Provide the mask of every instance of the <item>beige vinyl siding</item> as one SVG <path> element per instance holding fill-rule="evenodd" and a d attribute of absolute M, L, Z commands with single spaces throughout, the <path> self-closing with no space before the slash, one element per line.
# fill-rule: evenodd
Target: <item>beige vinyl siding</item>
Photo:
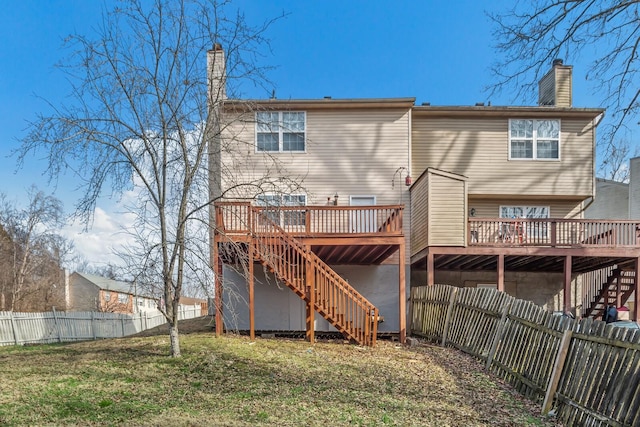
<path fill-rule="evenodd" d="M 465 246 L 466 236 L 466 216 L 465 212 L 466 200 L 464 181 L 454 179 L 436 174 L 431 174 L 430 179 L 430 218 L 429 225 L 430 229 L 429 238 L 429 246 Z"/>
<path fill-rule="evenodd" d="M 411 219 L 411 254 L 412 256 L 419 252 L 428 246 L 429 238 L 429 184 L 428 175 L 424 175 L 417 180 L 411 188 L 411 210 L 412 214 Z"/>
<path fill-rule="evenodd" d="M 561 107 L 572 107 L 572 71 L 571 67 L 557 67 L 555 78 L 556 91 L 555 98 L 556 106 Z"/>
<path fill-rule="evenodd" d="M 451 118 L 446 117 L 414 116 L 412 120 L 412 170 L 415 176 L 430 167 L 466 176 L 468 180 L 468 194 L 485 196 L 511 194 L 522 196 L 589 197 L 593 194 L 593 133 L 591 119 L 561 119 L 560 161 L 509 160 L 508 118 L 481 117 Z"/>
<path fill-rule="evenodd" d="M 419 178 L 411 189 L 411 210 L 413 214 L 411 218 L 411 255 L 414 255 L 428 246 L 465 246 L 466 236 L 466 196 L 465 181 L 463 177 L 457 177 L 438 171 L 429 169 Z"/>
<path fill-rule="evenodd" d="M 539 105 L 563 107 L 572 107 L 572 66 L 555 65 L 539 82 Z"/>
<path fill-rule="evenodd" d="M 552 70 L 544 76 L 539 82 L 538 89 L 539 96 L 538 103 L 540 105 L 547 106 L 551 106 L 555 104 L 555 75 L 554 70 Z"/>
<path fill-rule="evenodd" d="M 307 205 L 324 205 L 338 193 L 340 205 L 349 205 L 349 196 L 376 196 L 376 205 L 405 204 L 404 219 L 404 230 L 408 246 L 410 213 L 408 188 L 404 182 L 406 172 L 399 174 L 395 172 L 401 167 L 408 168 L 409 151 L 409 108 L 371 108 L 334 110 L 322 109 L 306 111 L 306 153 L 269 153 L 255 152 L 255 126 L 253 113 L 233 115 L 227 113 L 225 117 L 229 124 L 224 131 L 222 160 L 223 168 L 223 188 L 230 188 L 235 183 L 264 181 L 266 177 L 279 182 L 264 186 L 264 191 L 280 190 L 286 193 L 307 194 Z M 244 186 L 242 190 L 237 190 L 226 195 L 228 199 L 239 197 L 251 197 L 260 192 L 256 186 Z"/>

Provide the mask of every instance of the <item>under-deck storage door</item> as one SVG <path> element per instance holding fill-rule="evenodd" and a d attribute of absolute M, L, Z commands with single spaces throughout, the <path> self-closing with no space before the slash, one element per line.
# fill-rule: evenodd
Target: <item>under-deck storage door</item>
<path fill-rule="evenodd" d="M 351 222 L 350 227 L 351 231 L 355 233 L 371 233 L 376 232 L 376 211 L 374 210 L 359 209 L 353 211 L 350 218 Z M 350 196 L 350 206 L 372 206 L 376 205 L 376 197 L 369 195 L 356 195 L 354 196 Z"/>

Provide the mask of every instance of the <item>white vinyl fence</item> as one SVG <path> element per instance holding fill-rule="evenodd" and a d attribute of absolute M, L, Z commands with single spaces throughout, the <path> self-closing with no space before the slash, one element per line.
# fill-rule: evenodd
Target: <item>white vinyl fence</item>
<path fill-rule="evenodd" d="M 166 323 L 165 317 L 158 311 L 136 313 L 131 315 L 127 314 L 92 312 L 54 312 L 34 313 L 0 312 L 0 346 L 8 345 L 37 344 L 101 339 L 106 338 L 118 338 L 134 334 Z M 202 315 L 200 305 L 180 306 L 179 320 L 195 318 Z"/>

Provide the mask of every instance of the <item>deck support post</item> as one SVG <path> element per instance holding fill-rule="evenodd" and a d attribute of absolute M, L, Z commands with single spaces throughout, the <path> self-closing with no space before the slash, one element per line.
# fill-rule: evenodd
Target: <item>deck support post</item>
<path fill-rule="evenodd" d="M 640 269 L 640 257 L 636 257 L 634 261 L 635 278 L 634 279 L 634 309 L 630 320 L 636 322 L 640 322 L 639 309 L 638 303 L 640 299 L 639 293 L 640 285 L 639 287 L 640 275 L 639 277 Z"/>
<path fill-rule="evenodd" d="M 566 313 L 571 310 L 571 291 L 572 269 L 572 255 L 566 255 L 564 262 L 564 289 L 563 308 L 563 312 Z"/>
<path fill-rule="evenodd" d="M 305 289 L 308 295 L 308 301 L 306 304 L 306 340 L 313 344 L 315 341 L 315 298 L 316 294 L 315 283 L 311 261 L 308 258 L 305 263 Z M 307 246 L 308 252 L 311 249 Z"/>
<path fill-rule="evenodd" d="M 254 277 L 254 247 L 253 240 L 250 240 L 248 247 L 248 274 L 249 308 L 249 312 L 250 336 L 250 340 L 253 341 L 255 340 L 255 320 Z"/>
<path fill-rule="evenodd" d="M 406 340 L 406 320 L 407 316 L 406 309 L 406 274 L 405 261 L 406 255 L 405 245 L 404 241 L 399 246 L 399 258 L 398 262 L 399 276 L 398 278 L 399 282 L 399 337 L 400 343 L 404 344 Z M 373 320 L 377 322 L 377 319 Z"/>
<path fill-rule="evenodd" d="M 223 270 L 222 261 L 219 254 L 218 242 L 214 242 L 213 249 L 214 278 L 215 312 L 215 333 L 217 338 L 223 334 L 223 315 L 222 311 L 223 303 L 223 291 L 222 286 L 223 280 Z"/>
<path fill-rule="evenodd" d="M 497 290 L 501 292 L 504 292 L 505 288 L 504 287 L 504 254 L 499 254 L 497 257 Z"/>
<path fill-rule="evenodd" d="M 434 254 L 429 249 L 426 258 L 427 281 L 427 285 L 432 287 L 435 283 L 434 260 Z"/>

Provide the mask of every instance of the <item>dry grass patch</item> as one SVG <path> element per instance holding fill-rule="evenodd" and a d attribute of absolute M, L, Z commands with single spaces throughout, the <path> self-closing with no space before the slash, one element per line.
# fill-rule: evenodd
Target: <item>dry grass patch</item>
<path fill-rule="evenodd" d="M 390 342 L 381 342 L 374 350 L 346 344 L 323 342 L 311 345 L 303 341 L 282 339 L 250 341 L 244 337 L 213 338 L 211 334 L 193 333 L 182 337 L 183 358 L 177 359 L 167 358 L 169 345 L 167 336 L 158 336 L 32 347 L 0 347 L 0 364 L 3 368 L 3 380 L 0 386 L 0 425 L 211 425 L 234 426 L 272 425 L 287 426 L 393 425 L 404 426 L 541 426 L 554 425 L 538 416 L 539 407 L 523 399 L 500 382 L 485 374 L 475 360 L 453 350 L 428 345 L 409 349 Z"/>

